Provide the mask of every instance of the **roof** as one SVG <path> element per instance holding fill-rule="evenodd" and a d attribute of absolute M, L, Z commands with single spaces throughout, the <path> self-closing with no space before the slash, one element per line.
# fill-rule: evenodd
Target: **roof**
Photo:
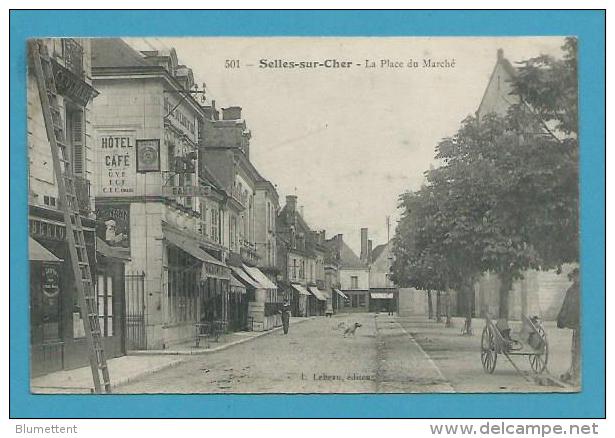
<path fill-rule="evenodd" d="M 378 259 L 381 254 L 386 250 L 390 242 L 387 243 L 383 244 L 382 244 L 375 247 L 372 251 L 371 258 L 371 262 L 372 262 Z"/>
<path fill-rule="evenodd" d="M 92 68 L 103 67 L 124 67 L 147 66 L 153 66 L 145 60 L 138 52 L 120 38 L 94 38 L 91 40 L 92 62 Z"/>
<path fill-rule="evenodd" d="M 340 249 L 340 267 L 348 269 L 367 269 L 367 267 L 352 250 L 346 243 L 342 241 Z"/>

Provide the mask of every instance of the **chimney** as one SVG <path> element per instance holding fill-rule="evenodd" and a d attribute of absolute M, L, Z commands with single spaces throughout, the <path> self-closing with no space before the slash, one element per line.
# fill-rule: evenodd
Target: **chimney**
<path fill-rule="evenodd" d="M 237 120 L 241 119 L 241 116 L 242 108 L 238 106 L 233 106 L 226 108 L 222 108 L 223 121 L 224 120 Z"/>
<path fill-rule="evenodd" d="M 361 228 L 360 233 L 361 231 L 361 245 L 360 260 L 364 262 L 368 261 L 367 260 L 368 248 L 368 228 Z"/>
<path fill-rule="evenodd" d="M 503 49 L 501 48 L 500 47 L 497 51 L 497 60 L 499 61 L 503 59 L 504 57 L 503 53 Z"/>
<path fill-rule="evenodd" d="M 319 239 L 320 243 L 321 243 L 325 242 L 326 238 L 326 230 L 321 230 L 319 233 Z"/>
<path fill-rule="evenodd" d="M 372 256 L 372 240 L 370 239 L 368 240 L 367 255 L 367 261 L 369 262 L 373 261 L 371 260 Z"/>
<path fill-rule="evenodd" d="M 286 203 L 287 211 L 291 212 L 295 212 L 297 205 L 297 196 L 295 195 L 287 195 L 286 198 Z"/>
<path fill-rule="evenodd" d="M 302 218 L 304 217 L 304 207 L 303 205 L 299 207 L 299 212 Z"/>

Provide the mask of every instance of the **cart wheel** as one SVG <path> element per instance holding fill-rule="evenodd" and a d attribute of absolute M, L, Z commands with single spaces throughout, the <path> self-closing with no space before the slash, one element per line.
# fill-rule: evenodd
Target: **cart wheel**
<path fill-rule="evenodd" d="M 485 372 L 491 374 L 494 372 L 496 366 L 497 358 L 497 354 L 494 336 L 494 334 L 492 330 L 489 326 L 485 326 L 482 333 L 481 342 L 481 361 Z"/>
<path fill-rule="evenodd" d="M 537 328 L 537 331 L 541 338 L 542 342 L 542 353 L 534 354 L 528 356 L 532 370 L 536 373 L 539 374 L 545 371 L 548 361 L 548 357 L 549 347 L 547 339 L 546 334 L 543 327 L 540 324 Z"/>

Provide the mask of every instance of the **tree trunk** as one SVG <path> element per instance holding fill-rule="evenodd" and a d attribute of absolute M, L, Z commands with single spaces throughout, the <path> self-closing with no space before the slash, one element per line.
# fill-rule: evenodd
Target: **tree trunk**
<path fill-rule="evenodd" d="M 445 307 L 446 315 L 445 328 L 449 328 L 453 326 L 451 316 L 451 303 L 450 290 L 446 292 L 445 301 Z"/>
<path fill-rule="evenodd" d="M 436 322 L 440 322 L 442 321 L 441 314 L 441 291 L 437 290 L 439 291 L 436 291 Z"/>
<path fill-rule="evenodd" d="M 499 294 L 499 318 L 501 319 L 508 320 L 509 316 L 509 299 L 510 291 L 512 288 L 512 276 L 509 272 L 504 272 L 499 274 L 500 283 Z"/>
<path fill-rule="evenodd" d="M 472 321 L 474 302 L 473 280 L 468 278 L 463 286 L 463 295 L 464 293 L 466 315 L 464 325 L 462 332 L 463 335 L 472 335 Z"/>
<path fill-rule="evenodd" d="M 427 292 L 428 306 L 428 319 L 433 319 L 433 308 L 432 299 L 431 290 L 428 290 Z"/>

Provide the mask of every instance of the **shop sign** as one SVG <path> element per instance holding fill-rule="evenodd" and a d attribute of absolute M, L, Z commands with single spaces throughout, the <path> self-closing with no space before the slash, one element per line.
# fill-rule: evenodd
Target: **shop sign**
<path fill-rule="evenodd" d="M 156 172 L 160 171 L 160 139 L 140 139 L 136 140 L 137 154 L 137 172 L 141 173 L 150 172 Z"/>
<path fill-rule="evenodd" d="M 162 186 L 162 192 L 163 196 L 172 197 L 205 197 L 210 196 L 211 192 L 211 187 L 209 186 L 183 185 L 185 186 Z"/>
<path fill-rule="evenodd" d="M 126 248 L 130 248 L 130 204 L 126 204 L 106 203 L 98 201 L 96 204 L 96 235 L 111 246 Z"/>
<path fill-rule="evenodd" d="M 209 278 L 230 279 L 230 269 L 227 267 L 211 263 L 203 262 L 202 277 L 204 279 Z"/>
<path fill-rule="evenodd" d="M 59 291 L 59 276 L 58 267 L 54 265 L 48 264 L 44 264 L 42 267 L 42 291 L 45 296 L 49 298 L 54 298 L 58 295 Z"/>

